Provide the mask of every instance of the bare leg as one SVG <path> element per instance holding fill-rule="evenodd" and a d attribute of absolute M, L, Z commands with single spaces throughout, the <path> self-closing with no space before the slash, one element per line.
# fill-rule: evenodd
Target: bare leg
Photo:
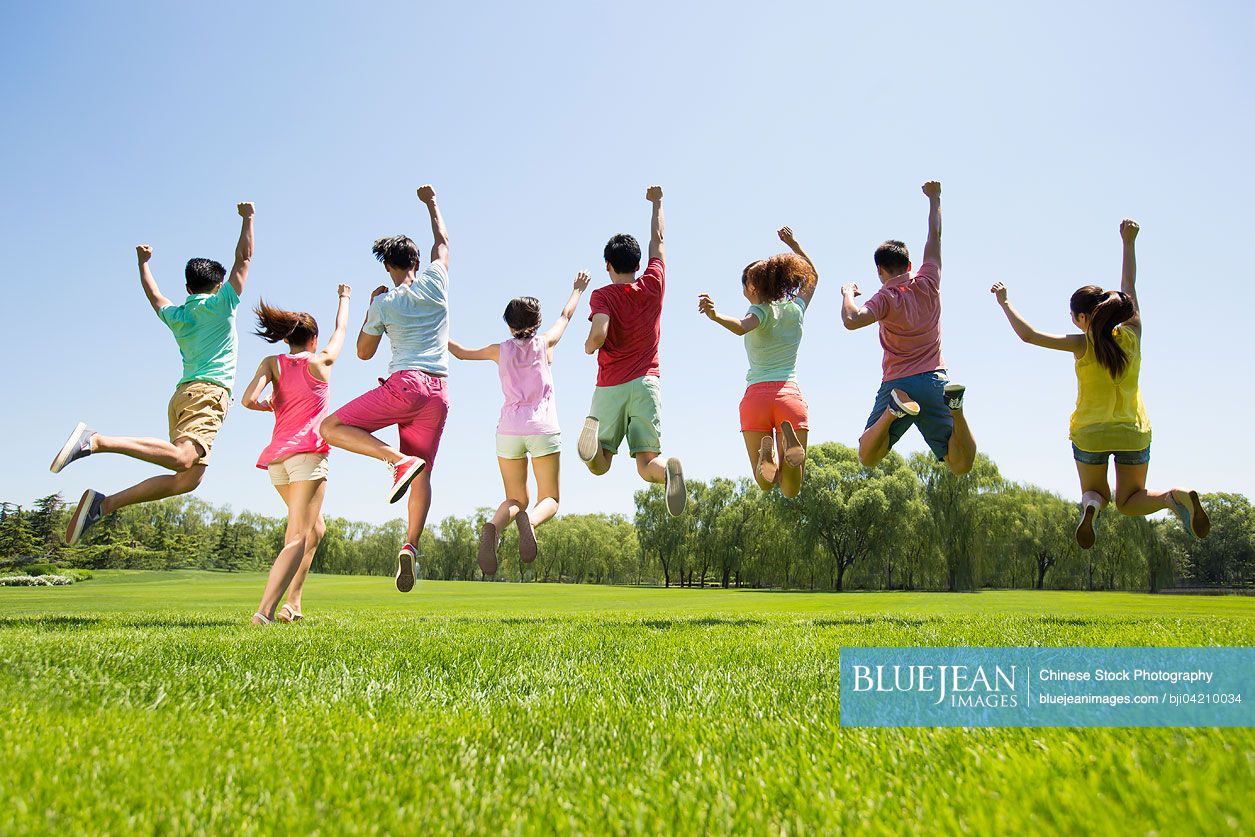
<path fill-rule="evenodd" d="M 635 455 L 638 473 L 644 481 L 657 484 L 666 484 L 666 466 L 667 458 L 656 452 L 643 452 Z"/>
<path fill-rule="evenodd" d="M 325 418 L 320 427 L 320 433 L 327 442 L 333 446 L 393 464 L 405 458 L 404 454 L 397 449 L 386 444 L 365 430 L 342 423 L 336 416 L 332 415 Z"/>
<path fill-rule="evenodd" d="M 183 438 L 174 443 L 152 437 L 136 437 L 106 436 L 97 433 L 91 440 L 92 453 L 116 453 L 150 463 L 174 471 L 185 471 L 195 465 L 203 451 L 195 442 L 188 438 Z"/>
<path fill-rule="evenodd" d="M 1099 465 L 1088 464 L 1077 461 L 1076 466 L 1082 489 L 1081 510 L 1081 518 L 1076 530 L 1076 539 L 1081 548 L 1090 549 L 1096 541 L 1096 524 L 1098 516 L 1108 503 L 1111 494 L 1108 482 L 1106 463 Z M 1095 511 L 1089 511 L 1092 506 Z"/>
<path fill-rule="evenodd" d="M 954 425 L 949 442 L 945 463 L 954 474 L 961 475 L 968 473 L 973 466 L 976 453 L 976 445 L 962 409 L 951 411 Z"/>
<path fill-rule="evenodd" d="M 797 497 L 800 492 L 803 479 L 804 465 L 795 467 L 789 464 L 785 458 L 785 440 L 781 434 L 777 439 L 781 468 L 779 478 L 781 493 L 787 498 Z M 795 434 L 803 449 L 807 447 L 808 429 L 795 429 Z"/>
<path fill-rule="evenodd" d="M 1173 508 L 1169 491 L 1148 491 L 1145 486 L 1149 463 L 1137 465 L 1116 465 L 1116 506 L 1122 514 L 1133 516 L 1145 516 L 1161 510 Z M 1189 505 L 1188 489 L 1172 489 L 1178 493 L 1178 499 Z"/>
<path fill-rule="evenodd" d="M 601 447 L 593 459 L 585 463 L 592 474 L 600 476 L 608 472 L 614 452 Z"/>
<path fill-rule="evenodd" d="M 760 452 L 765 439 L 770 439 L 773 434 L 756 431 L 743 431 L 743 437 L 751 466 L 751 472 L 758 486 L 765 492 L 770 492 L 775 486 L 778 477 L 778 473 L 768 475 L 763 473 L 759 467 Z"/>
<path fill-rule="evenodd" d="M 528 514 L 533 527 L 538 526 L 554 517 L 559 507 L 560 453 L 532 458 L 532 466 L 537 485 L 538 501 Z"/>
<path fill-rule="evenodd" d="M 417 549 L 430 507 L 431 497 L 430 469 L 425 469 L 415 477 L 409 489 L 408 510 L 408 523 L 407 542 Z"/>
<path fill-rule="evenodd" d="M 490 521 L 500 534 L 521 510 L 526 509 L 529 501 L 527 490 L 527 459 L 508 459 L 497 457 L 505 491 L 506 498 L 500 505 Z"/>
<path fill-rule="evenodd" d="M 107 514 L 127 506 L 175 496 L 193 491 L 202 482 L 207 465 L 195 465 L 188 469 L 172 475 L 166 475 L 150 478 L 105 498 L 102 503 L 102 514 Z"/>
<path fill-rule="evenodd" d="M 304 481 L 276 487 L 288 506 L 288 519 L 285 535 L 285 544 L 276 557 L 269 574 L 257 611 L 272 620 L 280 599 L 295 575 L 306 550 L 306 538 L 310 525 L 307 519 L 311 499 L 316 489 L 323 482 Z"/>
<path fill-rule="evenodd" d="M 297 613 L 301 613 L 301 597 L 303 586 L 319 545 L 326 531 L 325 522 L 320 512 L 326 489 L 326 480 L 318 480 L 318 486 L 309 502 L 306 520 L 313 522 L 307 531 L 305 552 L 296 573 L 288 587 L 287 601 Z"/>
<path fill-rule="evenodd" d="M 885 458 L 890 450 L 889 437 L 890 427 L 897 417 L 887 408 L 882 414 L 871 426 L 866 429 L 860 438 L 858 453 L 860 463 L 865 467 L 873 467 Z"/>

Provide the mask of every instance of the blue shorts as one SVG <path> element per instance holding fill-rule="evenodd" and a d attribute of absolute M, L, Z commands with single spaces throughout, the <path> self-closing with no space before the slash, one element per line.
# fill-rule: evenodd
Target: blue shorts
<path fill-rule="evenodd" d="M 1073 444 L 1072 448 L 1074 459 L 1081 464 L 1106 466 L 1110 457 L 1114 455 L 1116 465 L 1139 465 L 1148 464 L 1150 460 L 1150 446 L 1138 451 L 1111 451 L 1099 453 L 1084 451 Z"/>
<path fill-rule="evenodd" d="M 904 416 L 896 419 L 891 425 L 889 431 L 889 445 L 891 449 L 913 424 L 917 425 L 926 442 L 938 461 L 944 461 L 948 453 L 949 440 L 953 431 L 953 417 L 944 397 L 944 387 L 950 381 L 944 369 L 918 374 L 884 382 L 878 391 L 873 409 L 865 427 L 871 427 L 884 413 L 891 403 L 890 391 L 898 388 L 921 406 L 919 416 Z"/>

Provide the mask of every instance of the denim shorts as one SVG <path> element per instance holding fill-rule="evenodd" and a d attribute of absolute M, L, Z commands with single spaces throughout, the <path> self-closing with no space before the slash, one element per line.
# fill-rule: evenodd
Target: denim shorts
<path fill-rule="evenodd" d="M 891 403 L 890 393 L 894 389 L 900 389 L 921 406 L 919 416 L 904 416 L 896 419 L 891 425 L 889 431 L 889 443 L 890 449 L 912 425 L 917 425 L 926 442 L 938 461 L 944 461 L 948 453 L 949 441 L 953 431 L 953 416 L 945 402 L 944 389 L 949 380 L 945 370 L 937 370 L 883 382 L 877 394 L 874 406 L 865 427 L 871 427 L 884 413 Z"/>
<path fill-rule="evenodd" d="M 1111 451 L 1099 453 L 1084 451 L 1073 444 L 1072 448 L 1074 459 L 1081 464 L 1106 466 L 1110 457 L 1114 455 L 1116 465 L 1139 465 L 1148 464 L 1150 460 L 1150 446 L 1138 451 Z"/>

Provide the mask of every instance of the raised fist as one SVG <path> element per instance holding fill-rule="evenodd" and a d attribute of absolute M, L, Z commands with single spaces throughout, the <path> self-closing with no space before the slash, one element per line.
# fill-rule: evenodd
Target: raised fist
<path fill-rule="evenodd" d="M 922 189 L 923 193 L 930 199 L 939 199 L 941 195 L 941 183 L 938 181 L 929 181 L 923 184 Z"/>
<path fill-rule="evenodd" d="M 136 247 L 137 258 L 140 265 L 145 264 L 151 259 L 153 251 L 151 246 L 146 244 L 141 244 Z"/>
<path fill-rule="evenodd" d="M 242 202 L 237 205 L 237 213 L 243 218 L 249 218 L 253 217 L 255 210 L 254 204 L 251 202 Z"/>
<path fill-rule="evenodd" d="M 424 184 L 418 188 L 417 195 L 420 201 L 429 205 L 435 200 L 435 192 L 434 187 L 429 184 Z"/>
<path fill-rule="evenodd" d="M 658 185 L 652 185 L 647 188 L 646 195 L 646 199 L 651 202 L 655 203 L 663 199 L 663 193 L 662 187 Z"/>
<path fill-rule="evenodd" d="M 1127 243 L 1132 243 L 1135 239 L 1140 231 L 1140 227 L 1138 223 L 1131 219 L 1123 219 L 1120 224 L 1119 229 L 1122 240 Z"/>
<path fill-rule="evenodd" d="M 1001 282 L 996 282 L 990 289 L 995 296 L 997 303 L 1002 304 L 1007 301 L 1008 292 L 1006 286 Z"/>
<path fill-rule="evenodd" d="M 351 295 L 352 290 L 350 285 L 342 283 L 338 285 L 337 291 L 338 297 L 348 299 Z"/>
<path fill-rule="evenodd" d="M 784 226 L 778 230 L 778 235 L 782 242 L 790 246 L 794 245 L 796 242 L 792 229 L 788 226 Z"/>
<path fill-rule="evenodd" d="M 841 292 L 843 296 L 857 297 L 861 295 L 861 292 L 857 283 L 848 283 L 841 286 Z"/>

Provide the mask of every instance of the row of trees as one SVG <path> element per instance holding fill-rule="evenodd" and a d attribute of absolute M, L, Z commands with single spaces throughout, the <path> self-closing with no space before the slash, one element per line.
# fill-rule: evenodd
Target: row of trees
<path fill-rule="evenodd" d="M 619 515 L 562 515 L 539 529 L 540 555 L 531 567 L 519 564 L 513 526 L 507 530 L 498 579 L 520 581 L 814 589 L 922 589 L 971 590 L 983 587 L 1158 590 L 1175 584 L 1243 584 L 1255 581 L 1255 510 L 1245 495 L 1206 495 L 1214 530 L 1207 541 L 1191 540 L 1175 521 L 1125 517 L 1111 508 L 1100 518 L 1098 546 L 1085 552 L 1075 545 L 1076 503 L 1037 487 L 1004 480 L 991 460 L 981 455 L 970 474 L 958 478 L 930 457 L 889 455 L 876 469 L 862 468 L 853 448 L 826 442 L 809 450 L 805 488 L 794 501 L 763 492 L 750 480 L 689 481 L 689 513 L 676 519 L 667 515 L 659 486 L 636 492 L 634 521 Z M 284 521 L 247 512 L 236 514 L 189 496 L 122 510 L 94 527 L 83 544 L 70 550 L 60 543 L 69 511 L 58 494 L 36 500 L 30 509 L 0 503 L 0 556 L 10 567 L 37 560 L 90 568 L 265 570 L 282 544 Z M 399 519 L 378 526 L 331 517 L 313 570 L 340 574 L 391 574 L 404 527 Z M 448 517 L 426 532 L 419 547 L 426 578 L 465 580 L 481 578 L 475 559 L 479 529 L 489 510 L 466 517 Z"/>

